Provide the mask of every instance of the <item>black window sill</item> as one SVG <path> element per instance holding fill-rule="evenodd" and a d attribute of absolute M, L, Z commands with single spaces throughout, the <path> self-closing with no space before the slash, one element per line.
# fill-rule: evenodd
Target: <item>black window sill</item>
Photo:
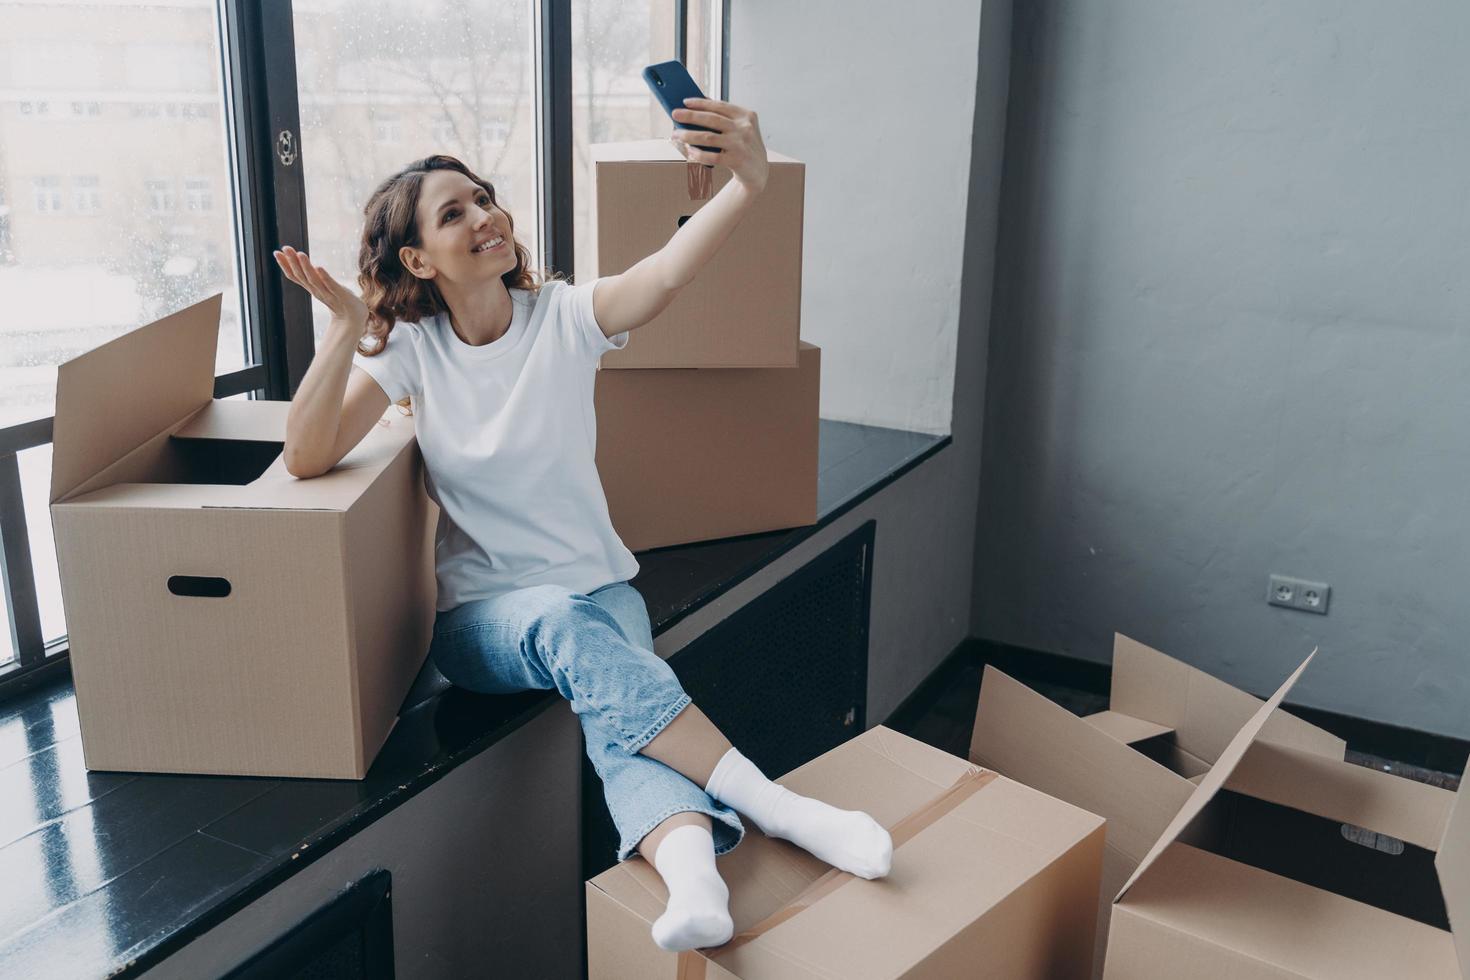
<path fill-rule="evenodd" d="M 413 691 L 388 742 L 363 781 L 90 772 L 83 765 L 74 693 L 68 676 L 0 705 L 0 930 L 0 975 L 138 975 L 494 743 L 557 700 L 553 691 L 490 698 L 432 682 Z M 634 583 L 647 602 L 655 636 L 740 583 L 950 443 L 951 438 L 823 420 L 820 433 L 818 523 L 813 526 L 638 553 L 641 571 Z"/>

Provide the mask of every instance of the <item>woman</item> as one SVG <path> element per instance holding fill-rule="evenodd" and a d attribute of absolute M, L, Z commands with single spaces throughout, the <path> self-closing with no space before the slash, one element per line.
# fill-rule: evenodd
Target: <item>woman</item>
<path fill-rule="evenodd" d="M 361 299 L 289 246 L 274 253 L 283 272 L 331 309 L 332 323 L 290 407 L 284 464 L 301 479 L 326 473 L 363 438 L 391 402 L 411 398 L 431 496 L 442 506 L 436 546 L 437 612 L 430 655 L 442 673 L 456 684 L 486 694 L 557 687 L 576 712 L 620 836 L 619 861 L 638 851 L 659 871 L 670 892 L 666 913 L 653 924 L 654 941 L 669 951 L 721 945 L 732 936 L 727 891 L 714 860 L 744 835 L 738 810 L 767 834 L 793 841 L 828 863 L 865 878 L 882 877 L 891 867 L 891 839 L 871 817 L 796 795 L 769 780 L 732 746 L 691 700 L 654 649 L 646 606 L 630 583 L 639 565 L 612 528 L 594 461 L 593 388 L 597 361 L 665 308 L 719 248 L 766 185 L 768 161 L 754 113 L 720 100 L 690 99 L 674 118 L 713 129 L 696 135 L 719 154 L 689 146 L 689 131 L 674 130 L 675 144 L 690 162 L 731 167 L 734 178 L 659 250 L 621 274 L 578 285 L 533 276 L 509 214 L 496 205 L 493 187 L 450 156 L 429 156 L 382 182 L 366 206 L 358 276 Z"/>

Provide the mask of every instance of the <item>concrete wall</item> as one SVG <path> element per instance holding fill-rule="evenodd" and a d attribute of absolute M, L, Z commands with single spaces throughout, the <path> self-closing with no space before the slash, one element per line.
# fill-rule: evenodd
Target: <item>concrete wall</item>
<path fill-rule="evenodd" d="M 952 434 L 952 444 L 746 584 L 658 639 L 666 655 L 871 517 L 877 519 L 871 627 L 868 719 L 877 724 L 970 633 L 975 505 L 979 490 L 981 429 L 1010 57 L 1011 0 L 955 0 L 904 7 L 878 2 L 788 4 L 760 0 L 732 5 L 731 100 L 757 110 L 769 145 L 807 162 L 802 334 L 823 348 L 822 415 L 827 417 Z"/>
<path fill-rule="evenodd" d="M 1105 661 L 1116 628 L 1259 693 L 1269 692 L 1314 644 L 1324 651 L 1292 697 L 1305 705 L 1470 738 L 1470 636 L 1467 425 L 1470 388 L 1470 7 L 1448 0 L 1410 4 L 1342 2 L 1199 4 L 1043 0 L 1017 7 L 976 570 L 976 635 L 1032 648 Z M 1272 608 L 1264 600 L 1271 571 L 1326 581 L 1334 588 L 1328 617 Z"/>
<path fill-rule="evenodd" d="M 732 4 L 730 100 L 758 111 L 768 147 L 801 159 L 807 165 L 803 262 L 802 337 L 824 349 L 820 413 L 827 418 L 932 433 L 949 433 L 965 252 L 966 219 L 981 3 L 977 0 L 934 0 L 924 3 L 757 0 Z"/>

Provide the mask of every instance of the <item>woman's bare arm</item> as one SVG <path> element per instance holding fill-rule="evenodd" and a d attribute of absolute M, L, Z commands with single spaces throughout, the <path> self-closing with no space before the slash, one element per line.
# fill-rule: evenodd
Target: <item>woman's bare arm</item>
<path fill-rule="evenodd" d="M 387 408 L 390 399 L 372 377 L 352 364 L 352 354 L 366 329 L 367 311 L 360 298 L 348 291 L 305 255 L 287 246 L 274 254 L 286 277 L 307 289 L 333 312 L 332 321 L 288 409 L 284 462 L 288 473 L 303 478 L 318 476 L 330 470 L 363 438 Z"/>
<path fill-rule="evenodd" d="M 692 99 L 675 112 L 676 120 L 710 127 L 714 132 L 676 130 L 673 137 L 682 154 L 692 163 L 728 165 L 734 178 L 711 200 L 678 229 L 665 246 L 622 273 L 600 279 L 593 297 L 594 315 L 608 337 L 644 325 L 660 313 L 723 245 L 765 186 L 768 178 L 768 160 L 755 113 L 730 103 L 705 99 Z M 695 144 L 718 147 L 719 153 L 699 150 Z"/>

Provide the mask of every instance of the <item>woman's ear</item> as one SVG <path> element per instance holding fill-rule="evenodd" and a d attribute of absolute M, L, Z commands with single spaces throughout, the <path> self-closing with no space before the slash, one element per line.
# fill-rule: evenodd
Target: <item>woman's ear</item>
<path fill-rule="evenodd" d="M 436 274 L 435 270 L 430 266 L 426 262 L 416 249 L 406 245 L 400 248 L 399 256 L 401 264 L 415 277 L 426 280 L 432 279 Z"/>

